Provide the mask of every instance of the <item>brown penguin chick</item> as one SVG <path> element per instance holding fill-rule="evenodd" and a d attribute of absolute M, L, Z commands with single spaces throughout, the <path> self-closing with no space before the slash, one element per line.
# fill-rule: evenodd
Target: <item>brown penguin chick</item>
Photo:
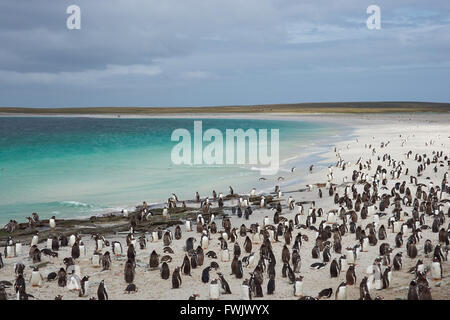
<path fill-rule="evenodd" d="M 355 268 L 354 265 L 350 265 L 347 271 L 346 276 L 347 285 L 354 285 L 357 279 L 356 278 Z"/>

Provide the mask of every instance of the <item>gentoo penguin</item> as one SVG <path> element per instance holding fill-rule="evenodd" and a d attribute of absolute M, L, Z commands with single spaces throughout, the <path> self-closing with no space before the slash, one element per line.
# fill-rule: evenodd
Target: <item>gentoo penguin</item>
<path fill-rule="evenodd" d="M 437 258 L 439 257 L 434 256 L 430 267 L 431 271 L 431 276 L 433 280 L 438 281 L 442 278 L 442 268 L 441 261 Z"/>
<path fill-rule="evenodd" d="M 79 242 L 77 240 L 74 245 L 72 247 L 71 251 L 71 255 L 73 259 L 78 259 L 80 256 Z"/>
<path fill-rule="evenodd" d="M 394 269 L 395 271 L 399 271 L 402 267 L 402 252 L 398 252 L 394 257 L 393 262 Z"/>
<path fill-rule="evenodd" d="M 230 254 L 228 249 L 227 248 L 222 250 L 221 251 L 221 260 L 222 262 L 226 262 L 230 261 Z"/>
<path fill-rule="evenodd" d="M 295 278 L 294 285 L 294 296 L 299 297 L 301 297 L 303 294 L 303 276 L 298 276 L 300 277 Z"/>
<path fill-rule="evenodd" d="M 172 276 L 172 288 L 174 289 L 179 288 L 182 282 L 180 274 L 180 268 L 178 267 L 173 271 Z"/>
<path fill-rule="evenodd" d="M 252 299 L 251 294 L 251 292 L 249 284 L 249 280 L 247 279 L 242 283 L 241 288 L 241 300 L 250 300 Z"/>
<path fill-rule="evenodd" d="M 65 287 L 67 284 L 67 276 L 66 272 L 64 268 L 60 268 L 59 272 L 58 273 L 58 286 L 63 287 Z"/>
<path fill-rule="evenodd" d="M 209 292 L 210 300 L 219 300 L 220 296 L 220 288 L 219 284 L 218 279 L 215 279 L 211 281 L 209 288 Z"/>
<path fill-rule="evenodd" d="M 174 236 L 176 240 L 177 240 L 181 239 L 182 233 L 181 228 L 178 224 L 175 229 L 175 234 Z"/>
<path fill-rule="evenodd" d="M 247 253 L 251 253 L 252 249 L 252 243 L 249 237 L 247 235 L 244 243 L 244 248 L 246 252 Z"/>
<path fill-rule="evenodd" d="M 126 283 L 131 284 L 129 283 L 133 283 L 135 275 L 135 272 L 134 265 L 132 260 L 128 259 L 125 265 L 124 274 L 124 278 Z"/>
<path fill-rule="evenodd" d="M 99 285 L 97 292 L 98 301 L 99 300 L 108 300 L 108 295 L 106 289 L 106 287 L 104 283 L 104 280 L 102 280 Z"/>
<path fill-rule="evenodd" d="M 89 276 L 84 276 L 81 280 L 81 287 L 79 293 L 79 297 L 84 297 L 88 296 L 89 292 Z"/>
<path fill-rule="evenodd" d="M 231 291 L 228 283 L 223 276 L 223 274 L 219 272 L 217 274 L 219 277 L 220 282 L 221 286 L 221 294 L 231 294 Z"/>
<path fill-rule="evenodd" d="M 346 275 L 346 280 L 348 285 L 353 285 L 355 284 L 357 279 L 356 278 L 355 268 L 354 265 L 350 265 L 348 269 Z"/>
<path fill-rule="evenodd" d="M 317 297 L 318 301 L 320 298 L 330 298 L 333 293 L 333 289 L 331 288 L 326 288 L 328 289 L 324 289 L 319 292 Z"/>
<path fill-rule="evenodd" d="M 346 283 L 344 282 L 342 282 L 338 287 L 336 291 L 335 298 L 337 300 L 347 300 L 347 290 Z"/>
<path fill-rule="evenodd" d="M 58 238 L 55 236 L 53 236 L 52 239 L 51 249 L 54 251 L 58 251 L 60 246 L 59 243 Z"/>
<path fill-rule="evenodd" d="M 185 226 L 186 232 L 191 232 L 192 230 L 192 222 L 190 220 L 186 220 L 185 222 Z"/>
<path fill-rule="evenodd" d="M 70 275 L 68 280 L 67 283 L 67 289 L 71 291 L 77 291 L 81 289 L 81 281 L 80 277 L 77 274 L 73 273 L 75 274 Z"/>
<path fill-rule="evenodd" d="M 339 267 L 340 271 L 347 271 L 348 267 L 346 256 L 347 255 L 342 255 L 339 259 Z"/>
<path fill-rule="evenodd" d="M 36 233 L 32 238 L 30 246 L 37 246 L 39 241 L 39 232 L 36 232 Z"/>
<path fill-rule="evenodd" d="M 183 270 L 183 274 L 191 276 L 190 270 L 191 272 L 191 266 L 189 258 L 187 255 L 185 255 L 181 268 Z"/>
<path fill-rule="evenodd" d="M 209 237 L 205 234 L 203 234 L 200 241 L 200 245 L 203 250 L 206 250 L 208 248 L 209 242 Z"/>
<path fill-rule="evenodd" d="M 103 266 L 102 271 L 109 270 L 111 269 L 111 259 L 109 251 L 106 251 L 104 255 L 102 256 L 101 260 L 102 268 Z"/>
<path fill-rule="evenodd" d="M 161 266 L 160 272 L 161 276 L 162 279 L 167 280 L 170 276 L 170 272 L 168 264 L 165 262 L 163 262 Z"/>
<path fill-rule="evenodd" d="M 392 280 L 392 274 L 391 267 L 389 266 L 384 270 L 382 278 L 383 280 L 383 289 L 390 288 L 391 278 Z"/>
<path fill-rule="evenodd" d="M 32 272 L 30 280 L 30 282 L 33 287 L 37 286 L 38 287 L 42 287 L 43 276 L 41 274 L 39 270 L 39 268 L 35 267 Z"/>
<path fill-rule="evenodd" d="M 339 266 L 336 260 L 337 259 L 333 259 L 333 260 L 330 266 L 330 272 L 331 278 L 337 278 L 339 275 L 340 271 Z"/>
<path fill-rule="evenodd" d="M 101 260 L 102 254 L 96 251 L 93 254 L 92 258 L 91 256 L 91 263 L 94 268 L 97 268 L 101 266 Z"/>
<path fill-rule="evenodd" d="M 153 250 L 150 256 L 149 265 L 150 268 L 153 269 L 158 268 L 159 264 L 159 260 L 158 255 L 155 250 Z"/>
<path fill-rule="evenodd" d="M 196 243 L 196 239 L 192 237 L 191 237 L 186 240 L 186 242 L 185 251 L 189 251 L 188 252 L 193 249 L 194 243 L 195 241 Z"/>
<path fill-rule="evenodd" d="M 55 216 L 52 216 L 49 220 L 49 225 L 51 230 L 54 230 L 56 227 L 56 220 Z"/>
<path fill-rule="evenodd" d="M 271 295 L 272 294 L 275 292 L 275 277 L 274 275 L 270 275 L 270 276 L 267 287 L 267 294 Z"/>
<path fill-rule="evenodd" d="M 114 241 L 112 242 L 112 246 L 113 254 L 116 256 L 121 256 L 123 252 L 122 246 L 120 242 L 118 241 Z"/>

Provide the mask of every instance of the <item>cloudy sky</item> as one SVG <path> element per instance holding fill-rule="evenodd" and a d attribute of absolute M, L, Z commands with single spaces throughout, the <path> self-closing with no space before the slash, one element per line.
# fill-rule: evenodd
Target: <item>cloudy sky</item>
<path fill-rule="evenodd" d="M 26 1 L 0 0 L 0 106 L 37 107 L 132 106 L 193 106 L 338 101 L 392 101 L 397 100 L 450 102 L 450 0 L 159 0 L 32 0 Z M 73 3 L 81 7 L 81 30 L 67 30 L 67 7 Z M 369 30 L 366 25 L 368 6 L 373 4 L 381 7 L 381 30 Z"/>

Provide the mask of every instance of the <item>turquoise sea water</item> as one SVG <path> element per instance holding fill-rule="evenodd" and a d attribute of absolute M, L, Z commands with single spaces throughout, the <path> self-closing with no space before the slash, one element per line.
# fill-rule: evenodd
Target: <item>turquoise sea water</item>
<path fill-rule="evenodd" d="M 310 150 L 320 151 L 317 146 L 328 143 L 344 135 L 344 129 L 329 124 L 300 121 L 279 121 L 236 119 L 202 119 L 203 132 L 209 128 L 216 128 L 225 133 L 225 129 L 280 129 L 280 160 L 282 168 L 278 174 L 265 181 L 259 181 L 260 172 L 251 165 L 209 166 L 173 165 L 170 157 L 172 148 L 178 143 L 170 140 L 173 129 L 186 128 L 192 133 L 194 119 L 149 119 L 50 117 L 0 117 L 0 197 L 0 223 L 6 223 L 10 218 L 21 222 L 33 212 L 38 212 L 42 218 L 54 215 L 58 217 L 85 217 L 112 211 L 119 211 L 123 208 L 131 208 L 145 200 L 149 203 L 165 201 L 174 191 L 180 199 L 193 199 L 196 191 L 202 196 L 211 195 L 212 190 L 227 193 L 229 184 L 233 186 L 236 192 L 248 193 L 253 186 L 260 190 L 273 186 L 277 176 L 288 176 L 292 164 L 305 169 L 313 159 Z"/>

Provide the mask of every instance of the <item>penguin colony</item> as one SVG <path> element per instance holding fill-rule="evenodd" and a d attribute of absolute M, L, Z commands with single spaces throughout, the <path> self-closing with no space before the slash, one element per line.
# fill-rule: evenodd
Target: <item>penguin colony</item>
<path fill-rule="evenodd" d="M 11 223 L 4 227 L 10 234 L 0 256 L 0 299 L 39 299 L 44 290 L 53 292 L 53 299 L 87 299 L 98 300 L 134 298 L 159 286 L 168 292 L 181 291 L 185 299 L 269 299 L 280 291 L 282 299 L 294 298 L 304 300 L 329 299 L 343 300 L 350 299 L 370 300 L 397 297 L 414 300 L 432 299 L 433 287 L 443 287 L 448 296 L 449 281 L 447 277 L 450 217 L 449 155 L 434 141 L 427 142 L 426 152 L 414 152 L 406 147 L 413 138 L 400 136 L 396 140 L 404 149 L 404 156 L 395 158 L 389 154 L 389 147 L 395 142 L 385 141 L 364 144 L 366 152 L 352 163 L 344 158 L 345 151 L 334 149 L 337 162 L 324 171 L 310 165 L 308 174 L 316 174 L 318 183 L 296 192 L 276 186 L 272 194 L 260 194 L 253 188 L 248 195 L 235 194 L 231 186 L 228 194 L 235 196 L 225 202 L 223 193 L 202 199 L 197 191 L 195 199 L 200 211 L 196 218 L 166 229 L 156 228 L 138 234 L 134 230 L 140 220 L 130 214 L 130 231 L 123 237 L 118 236 L 74 234 L 67 237 L 59 233 L 55 216 L 49 222 L 53 235 L 47 239 L 40 239 L 38 231 L 27 244 L 15 241 Z M 173 193 L 162 214 L 169 218 L 172 206 L 184 205 Z M 229 215 L 215 218 L 210 210 L 213 206 L 230 207 Z M 146 205 L 136 215 L 145 218 L 152 214 Z M 36 213 L 28 218 L 30 227 L 40 219 Z M 118 286 L 122 289 L 113 297 L 107 288 Z M 325 287 L 317 287 L 315 278 L 327 280 Z M 299 171 L 291 170 L 292 176 Z"/>

